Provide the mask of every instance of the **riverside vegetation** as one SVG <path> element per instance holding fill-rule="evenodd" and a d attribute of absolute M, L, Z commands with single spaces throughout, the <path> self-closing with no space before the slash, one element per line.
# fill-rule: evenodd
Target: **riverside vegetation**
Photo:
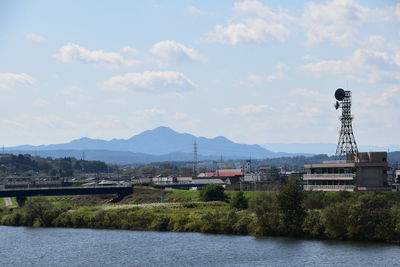
<path fill-rule="evenodd" d="M 323 192 L 301 191 L 298 177 L 291 177 L 286 185 L 278 191 L 258 192 L 228 192 L 218 185 L 211 185 L 199 192 L 183 190 L 174 190 L 166 196 L 167 201 L 179 197 L 182 202 L 151 203 L 143 204 L 136 203 L 106 204 L 74 203 L 70 201 L 50 197 L 46 198 L 38 197 L 29 199 L 23 208 L 0 208 L 0 224 L 12 226 L 61 227 L 116 229 L 214 233 L 265 236 L 283 236 L 325 239 L 398 242 L 400 238 L 400 194 L 393 192 L 368 193 L 354 192 Z M 192 201 L 198 198 L 202 201 Z"/>

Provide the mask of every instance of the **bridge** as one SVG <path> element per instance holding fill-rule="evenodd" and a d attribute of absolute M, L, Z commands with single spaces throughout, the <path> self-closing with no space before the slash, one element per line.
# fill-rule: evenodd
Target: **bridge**
<path fill-rule="evenodd" d="M 119 196 L 113 200 L 117 201 L 121 200 L 124 196 L 129 195 L 133 193 L 132 186 L 106 186 L 84 187 L 72 187 L 63 187 L 41 188 L 34 187 L 32 188 L 20 188 L 16 189 L 14 188 L 8 189 L 4 189 L 0 190 L 0 197 L 16 197 L 19 206 L 23 206 L 25 201 L 27 197 L 38 196 L 50 196 L 73 195 L 85 195 L 108 194 L 115 194 Z"/>

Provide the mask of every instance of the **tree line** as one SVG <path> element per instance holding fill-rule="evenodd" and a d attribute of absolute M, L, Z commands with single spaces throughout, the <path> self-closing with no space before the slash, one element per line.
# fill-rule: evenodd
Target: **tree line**
<path fill-rule="evenodd" d="M 30 176 L 36 174 L 54 176 L 66 177 L 74 175 L 74 173 L 100 173 L 111 172 L 115 170 L 116 166 L 112 165 L 108 165 L 103 161 L 80 160 L 70 157 L 53 159 L 49 157 L 45 158 L 38 157 L 27 154 L 26 155 L 20 154 L 18 155 L 8 154 L 0 156 L 0 173 L 4 175 L 25 175 Z"/>

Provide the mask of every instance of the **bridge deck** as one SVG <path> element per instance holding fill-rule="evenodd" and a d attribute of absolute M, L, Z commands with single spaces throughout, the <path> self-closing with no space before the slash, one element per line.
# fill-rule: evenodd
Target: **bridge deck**
<path fill-rule="evenodd" d="M 65 187 L 43 188 L 30 188 L 8 189 L 4 189 L 0 190 L 0 197 L 19 197 L 42 196 L 48 196 L 71 195 L 83 195 L 106 194 L 110 194 L 127 195 L 132 194 L 132 187 L 120 186 L 97 186 L 95 187 Z"/>

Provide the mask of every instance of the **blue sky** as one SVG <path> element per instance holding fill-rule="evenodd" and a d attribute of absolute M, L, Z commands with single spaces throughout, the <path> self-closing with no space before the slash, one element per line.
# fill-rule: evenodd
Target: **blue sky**
<path fill-rule="evenodd" d="M 354 130 L 356 139 L 360 145 L 382 145 L 399 144 L 400 120 L 400 5 L 397 1 L 358 1 L 346 0 L 303 2 L 297 1 L 155 1 L 14 1 L 0 0 L 0 93 L 1 97 L 0 140 L 6 146 L 25 144 L 45 144 L 65 142 L 84 136 L 103 139 L 128 138 L 145 130 L 164 125 L 179 131 L 209 137 L 222 135 L 241 143 L 287 143 L 338 142 L 339 112 L 333 108 L 335 89 L 341 87 L 353 91 Z"/>

